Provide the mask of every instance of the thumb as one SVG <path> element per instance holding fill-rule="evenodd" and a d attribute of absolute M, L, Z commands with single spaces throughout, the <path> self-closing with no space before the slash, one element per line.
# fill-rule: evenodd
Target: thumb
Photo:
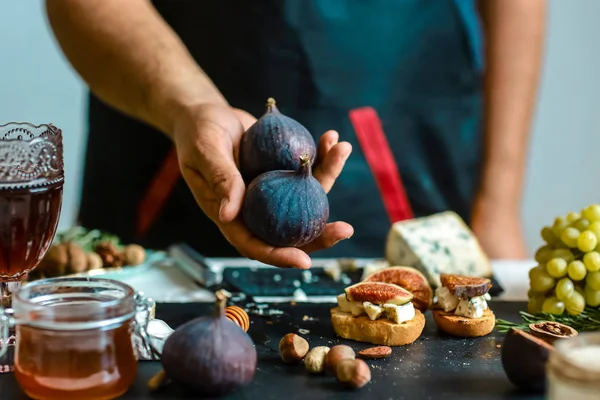
<path fill-rule="evenodd" d="M 245 190 L 245 185 L 241 175 L 235 164 L 232 156 L 216 155 L 211 158 L 211 165 L 207 169 L 204 177 L 210 187 L 216 196 L 216 200 L 219 207 L 219 220 L 222 222 L 230 222 L 236 218 L 242 206 Z"/>

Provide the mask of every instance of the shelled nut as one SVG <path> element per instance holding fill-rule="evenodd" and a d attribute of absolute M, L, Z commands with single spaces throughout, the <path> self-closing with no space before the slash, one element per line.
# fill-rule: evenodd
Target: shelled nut
<path fill-rule="evenodd" d="M 337 345 L 332 347 L 325 357 L 325 371 L 335 376 L 336 372 L 337 365 L 341 360 L 350 359 L 355 359 L 356 356 L 354 350 L 350 346 L 344 345 Z"/>
<path fill-rule="evenodd" d="M 298 335 L 293 333 L 289 333 L 283 337 L 280 341 L 279 346 L 279 350 L 282 361 L 286 363 L 290 363 L 300 361 L 308 352 L 310 347 L 307 341 L 303 338 Z"/>
<path fill-rule="evenodd" d="M 316 374 L 322 373 L 324 368 L 325 358 L 327 354 L 330 350 L 330 348 L 326 346 L 317 346 L 310 350 L 306 356 L 304 360 L 305 367 L 308 372 Z"/>
<path fill-rule="evenodd" d="M 366 362 L 361 359 L 344 359 L 339 362 L 336 369 L 336 376 L 338 381 L 352 388 L 360 388 L 367 384 L 371 379 L 371 372 L 369 367 Z"/>

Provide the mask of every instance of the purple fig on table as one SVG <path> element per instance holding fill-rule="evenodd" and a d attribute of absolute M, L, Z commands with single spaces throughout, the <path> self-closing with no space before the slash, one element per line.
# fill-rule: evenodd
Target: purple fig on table
<path fill-rule="evenodd" d="M 162 350 L 161 361 L 166 378 L 179 384 L 193 393 L 212 396 L 223 395 L 236 390 L 252 381 L 256 371 L 257 363 L 257 353 L 253 342 L 248 334 L 236 324 L 226 317 L 225 306 L 225 295 L 218 291 L 216 307 L 213 314 L 194 319 L 177 328 L 167 339 Z"/>

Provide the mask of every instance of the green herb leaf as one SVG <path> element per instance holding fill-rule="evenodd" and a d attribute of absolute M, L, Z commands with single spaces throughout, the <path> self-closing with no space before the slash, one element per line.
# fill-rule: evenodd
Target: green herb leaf
<path fill-rule="evenodd" d="M 534 315 L 523 311 L 519 312 L 522 322 L 516 323 L 500 319 L 496 319 L 496 329 L 500 332 L 506 332 L 513 328 L 522 330 L 529 332 L 529 324 L 545 321 L 555 321 L 571 327 L 579 332 L 590 331 L 600 331 L 600 308 L 587 307 L 582 313 L 576 316 L 571 316 L 566 313 L 561 315 L 555 315 L 542 312 Z"/>

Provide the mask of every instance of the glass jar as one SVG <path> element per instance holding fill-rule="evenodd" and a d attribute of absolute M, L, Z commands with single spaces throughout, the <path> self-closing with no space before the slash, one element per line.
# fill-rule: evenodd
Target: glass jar
<path fill-rule="evenodd" d="M 572 338 L 558 340 L 555 344 L 555 348 L 550 357 L 547 365 L 548 395 L 548 400 L 598 400 L 600 396 L 600 333 L 584 332 Z"/>
<path fill-rule="evenodd" d="M 53 278 L 34 281 L 23 286 L 13 296 L 12 313 L 5 310 L 2 321 L 6 321 L 8 315 L 12 325 L 16 326 L 17 334 L 14 367 L 15 376 L 21 388 L 33 399 L 68 399 L 105 400 L 117 398 L 127 392 L 136 377 L 138 356 L 134 343 L 136 338 L 146 338 L 145 328 L 137 317 L 140 311 L 150 312 L 152 301 L 144 298 L 127 285 L 113 280 L 92 278 Z"/>

